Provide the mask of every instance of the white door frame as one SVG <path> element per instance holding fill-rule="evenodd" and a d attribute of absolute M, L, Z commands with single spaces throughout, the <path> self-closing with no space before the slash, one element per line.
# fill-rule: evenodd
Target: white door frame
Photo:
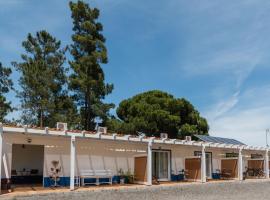
<path fill-rule="evenodd" d="M 168 157 L 168 178 L 157 179 L 159 180 L 157 181 L 170 181 L 171 179 L 171 150 L 169 150 L 163 149 L 165 150 L 159 149 L 154 149 L 153 148 L 152 153 L 157 152 L 163 152 L 167 153 Z M 155 159 L 153 156 L 153 160 Z M 153 165 L 152 167 L 154 167 Z M 153 168 L 152 169 L 153 171 Z"/>
<path fill-rule="evenodd" d="M 212 152 L 210 152 L 206 151 L 205 154 L 208 155 L 206 154 L 210 155 L 210 160 L 209 171 L 210 175 L 208 177 L 207 173 L 206 175 L 208 179 L 212 179 L 213 167 L 212 158 L 213 160 L 212 156 Z M 203 152 L 199 151 L 194 151 L 194 155 L 197 153 L 195 152 L 200 152 L 200 154 Z"/>

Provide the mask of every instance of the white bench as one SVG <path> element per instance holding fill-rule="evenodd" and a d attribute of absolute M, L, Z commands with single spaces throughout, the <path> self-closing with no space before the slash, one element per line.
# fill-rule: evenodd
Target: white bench
<path fill-rule="evenodd" d="M 87 184 L 93 184 L 98 185 L 100 184 L 100 178 L 105 178 L 110 180 L 108 181 L 102 181 L 101 183 L 107 183 L 112 184 L 112 181 L 113 175 L 111 170 L 82 170 L 80 174 L 81 181 L 81 185 L 83 186 Z M 96 179 L 96 182 L 87 183 L 87 181 L 85 184 L 85 179 L 89 179 L 92 178 Z"/>

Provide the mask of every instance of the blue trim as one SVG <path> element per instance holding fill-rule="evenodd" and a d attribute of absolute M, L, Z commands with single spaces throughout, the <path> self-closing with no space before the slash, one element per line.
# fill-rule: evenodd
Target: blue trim
<path fill-rule="evenodd" d="M 60 179 L 57 183 L 57 185 L 62 186 L 69 186 L 70 184 L 70 177 L 60 177 Z M 50 187 L 54 185 L 54 181 L 49 177 L 44 177 L 44 179 L 43 186 L 46 187 Z"/>
<path fill-rule="evenodd" d="M 66 186 L 66 187 L 70 185 L 70 177 L 60 177 L 60 180 L 56 183 L 60 186 Z M 50 187 L 54 185 L 54 181 L 49 177 L 44 177 L 44 181 L 43 186 L 46 187 Z M 114 183 L 119 184 L 120 182 L 120 176 L 113 176 L 112 181 Z M 86 184 L 87 183 L 95 183 L 96 181 L 96 179 L 94 178 L 88 178 L 84 180 Z M 110 180 L 107 178 L 100 178 L 99 180 L 100 184 L 107 184 L 105 183 L 103 182 L 107 182 Z"/>

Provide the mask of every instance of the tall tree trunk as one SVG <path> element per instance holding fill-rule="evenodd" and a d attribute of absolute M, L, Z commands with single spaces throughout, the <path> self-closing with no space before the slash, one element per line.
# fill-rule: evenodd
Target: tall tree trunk
<path fill-rule="evenodd" d="M 88 104 L 87 93 L 87 91 L 85 95 L 84 110 L 84 129 L 87 130 L 88 130 L 87 123 L 87 118 Z"/>
<path fill-rule="evenodd" d="M 43 110 L 41 108 L 40 113 L 40 120 L 39 118 L 40 124 L 39 122 L 40 128 L 43 128 Z"/>
<path fill-rule="evenodd" d="M 90 130 L 91 126 L 90 128 L 90 123 L 91 109 L 90 104 L 91 106 L 90 99 L 90 95 L 88 90 L 88 93 L 87 100 L 88 104 L 86 116 L 87 120 L 87 130 Z"/>

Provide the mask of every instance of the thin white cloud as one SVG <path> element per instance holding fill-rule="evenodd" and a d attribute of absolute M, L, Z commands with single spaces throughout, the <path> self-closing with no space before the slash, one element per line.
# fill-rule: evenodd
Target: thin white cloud
<path fill-rule="evenodd" d="M 265 131 L 270 125 L 270 106 L 266 107 L 262 107 L 254 109 L 252 108 L 243 110 L 239 110 L 238 112 L 225 115 L 213 121 L 210 121 L 211 131 L 210 129 L 210 134 L 214 136 L 220 136 L 237 139 L 249 145 L 254 145 L 265 146 Z"/>
<path fill-rule="evenodd" d="M 212 121 L 223 115 L 227 112 L 234 108 L 238 102 L 239 100 L 238 95 L 239 97 L 239 92 L 236 92 L 233 96 L 226 100 L 222 100 L 222 101 L 217 103 L 216 105 L 212 106 L 212 108 L 205 114 L 210 121 Z"/>
<path fill-rule="evenodd" d="M 263 52 L 259 51 L 257 47 L 251 47 L 251 48 L 243 46 L 238 48 L 235 50 L 231 49 L 227 49 L 206 57 L 199 58 L 197 62 L 193 63 L 190 65 L 184 67 L 184 70 L 187 76 L 194 76 L 213 75 L 223 73 L 229 73 L 230 75 L 235 77 L 236 84 L 236 88 L 240 88 L 241 85 L 253 70 L 263 59 L 262 57 L 264 54 Z M 229 77 L 224 77 L 227 78 Z"/>
<path fill-rule="evenodd" d="M 188 27 L 191 31 L 191 38 L 186 50 L 187 57 L 192 59 L 186 59 L 184 63 L 182 63 L 182 72 L 191 77 L 195 76 L 216 75 L 223 73 L 228 73 L 226 78 L 233 76 L 235 80 L 235 84 L 236 90 L 240 89 L 241 85 L 257 65 L 268 59 L 268 54 L 266 53 L 270 47 L 269 41 L 268 43 L 267 40 L 270 30 L 265 24 L 268 23 L 266 17 L 265 17 L 268 12 L 269 2 L 263 1 L 259 4 L 255 1 L 238 1 L 231 4 L 229 0 L 220 7 L 220 3 L 211 0 L 199 3 L 196 7 L 191 10 L 194 14 L 189 22 L 190 26 Z M 204 25 L 199 29 L 197 27 Z"/>
<path fill-rule="evenodd" d="M 238 94 L 224 105 L 221 105 L 221 108 L 227 112 L 220 112 L 218 117 L 213 117 L 214 115 L 209 114 L 207 118 L 208 118 L 211 129 L 210 130 L 210 134 L 216 136 L 221 136 L 239 139 L 245 143 L 251 145 L 265 145 L 265 130 L 270 127 L 270 85 L 266 85 L 268 86 L 250 88 L 242 93 Z M 219 109 L 213 108 L 214 111 Z M 237 101 L 237 104 L 233 104 Z"/>
<path fill-rule="evenodd" d="M 270 126 L 270 93 L 268 85 L 262 85 L 251 88 L 252 84 L 246 84 L 246 80 L 259 68 L 266 65 L 269 61 L 268 51 L 270 47 L 268 37 L 270 30 L 267 19 L 269 6 L 269 2 L 265 1 L 259 3 L 255 1 L 239 1 L 232 3 L 227 2 L 222 6 L 218 3 L 211 3 L 211 1 L 203 2 L 203 6 L 199 5 L 195 8 L 196 14 L 191 20 L 190 26 L 192 31 L 190 42 L 186 51 L 187 58 L 181 64 L 181 72 L 191 79 L 194 78 L 207 77 L 214 80 L 216 84 L 211 87 L 208 94 L 212 98 L 214 103 L 208 107 L 204 113 L 208 120 L 210 125 L 210 134 L 216 136 L 231 137 L 252 145 L 265 145 L 265 129 Z M 196 32 L 197 27 L 203 24 L 204 27 L 200 29 Z M 204 21 L 199 18 L 200 16 Z"/>

